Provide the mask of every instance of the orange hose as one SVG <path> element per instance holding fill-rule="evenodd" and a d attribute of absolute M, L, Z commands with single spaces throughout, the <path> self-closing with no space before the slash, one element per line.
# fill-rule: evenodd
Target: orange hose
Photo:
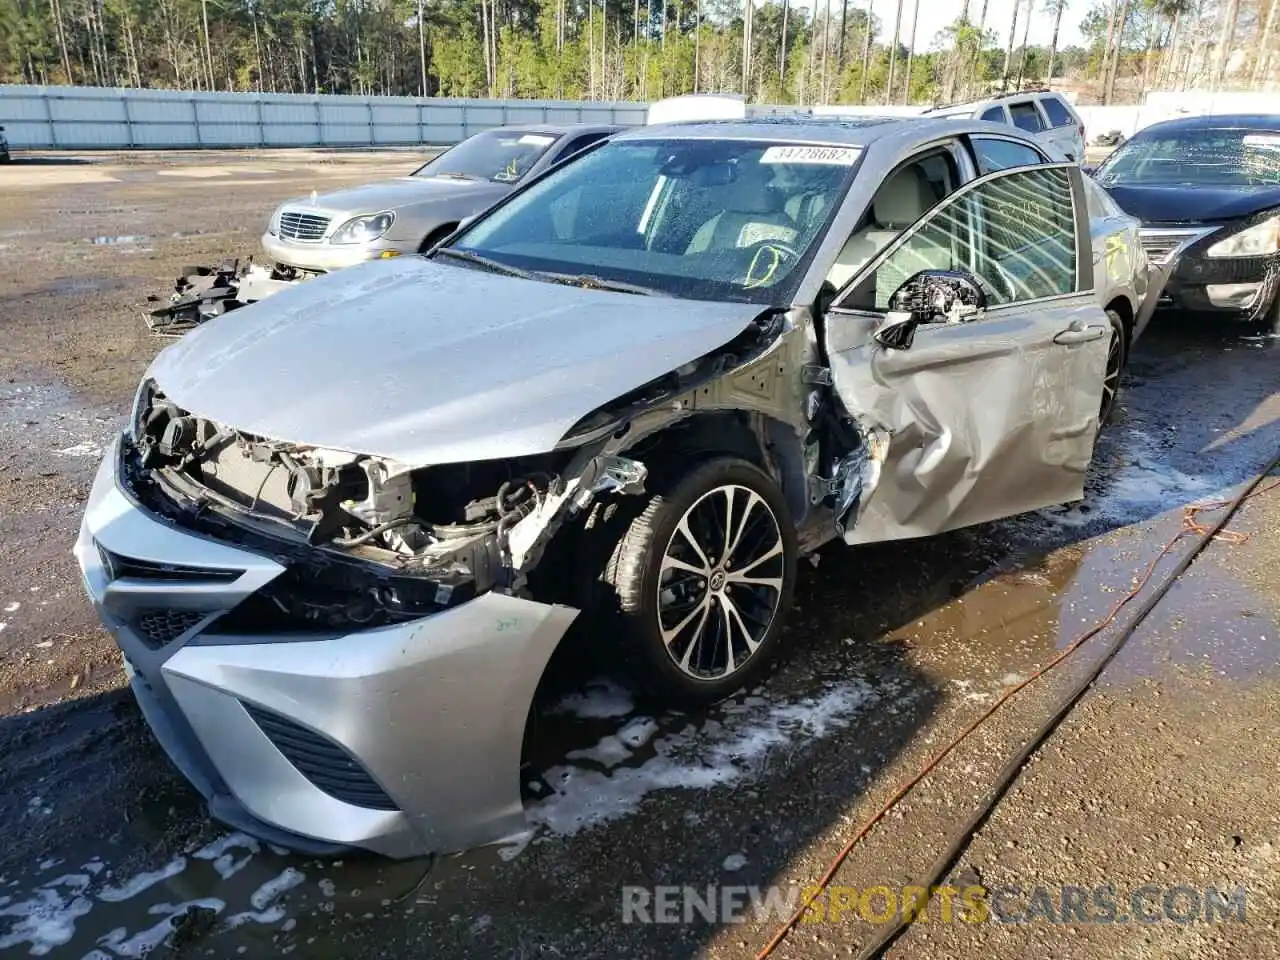
<path fill-rule="evenodd" d="M 832 861 L 827 870 L 796 911 L 756 956 L 756 960 L 767 960 L 817 899 L 824 892 L 854 848 L 901 800 L 931 772 L 961 743 L 1018 693 L 1045 675 L 1114 621 L 1124 606 L 1134 599 L 1150 581 L 1159 563 L 1183 537 L 1189 534 L 1206 535 L 1210 530 L 1198 522 L 1200 512 L 1227 507 L 1233 501 L 1222 499 L 1184 507 L 1182 526 L 1148 565 L 1136 584 L 1114 604 L 1103 619 L 1080 635 L 1044 665 L 1024 680 L 1008 688 L 998 699 L 945 746 L 926 761 L 917 773 L 901 785 L 875 814 L 865 821 Z M 1215 538 L 1234 544 L 1244 543 L 1248 539 L 1246 534 L 1229 531 L 1219 531 Z M 1244 499 L 1250 499 L 1280 486 L 1279 480 L 1250 492 Z"/>

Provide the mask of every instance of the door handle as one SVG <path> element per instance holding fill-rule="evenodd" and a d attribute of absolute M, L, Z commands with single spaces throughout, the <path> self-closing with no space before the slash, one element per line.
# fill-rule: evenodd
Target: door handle
<path fill-rule="evenodd" d="M 1060 344 L 1076 344 L 1099 339 L 1105 335 L 1110 329 L 1109 325 L 1094 325 L 1072 326 L 1058 333 L 1054 338 L 1054 342 Z"/>

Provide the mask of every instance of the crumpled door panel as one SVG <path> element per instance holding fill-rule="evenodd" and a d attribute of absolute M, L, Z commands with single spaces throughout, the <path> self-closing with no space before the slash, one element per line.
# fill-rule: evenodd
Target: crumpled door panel
<path fill-rule="evenodd" d="M 926 536 L 1083 497 L 1083 483 L 1095 440 L 1108 341 L 1105 335 L 1068 344 L 1054 342 L 1064 330 L 1102 328 L 1108 320 L 1089 295 L 1006 309 L 967 323 L 923 325 L 907 350 L 886 350 L 869 338 L 875 320 L 832 311 L 827 323 L 861 325 L 862 342 L 829 353 L 835 392 L 856 420 L 891 436 L 877 487 L 865 490 L 858 518 L 847 523 L 845 539 L 851 543 Z"/>

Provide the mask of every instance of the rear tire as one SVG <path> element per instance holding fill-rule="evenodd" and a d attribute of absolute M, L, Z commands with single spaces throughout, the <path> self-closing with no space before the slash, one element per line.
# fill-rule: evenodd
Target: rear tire
<path fill-rule="evenodd" d="M 1120 379 L 1127 365 L 1128 343 L 1128 332 L 1123 320 L 1116 311 L 1108 309 L 1106 313 L 1111 325 L 1111 331 L 1099 413 L 1099 431 L 1113 419 L 1120 390 Z"/>
<path fill-rule="evenodd" d="M 791 603 L 796 573 L 797 540 L 786 502 L 774 481 L 758 467 L 735 457 L 717 457 L 663 484 L 637 515 L 618 517 L 619 536 L 604 545 L 608 555 L 598 573 L 590 612 L 615 637 L 629 671 L 649 695 L 668 704 L 703 705 L 721 700 L 757 679 L 776 652 L 785 614 Z"/>

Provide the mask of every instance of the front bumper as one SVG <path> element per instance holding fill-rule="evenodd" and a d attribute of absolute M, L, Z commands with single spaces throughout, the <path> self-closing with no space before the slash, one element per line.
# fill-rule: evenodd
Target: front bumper
<path fill-rule="evenodd" d="M 412 241 L 397 241 L 384 238 L 369 244 L 355 244 L 331 245 L 326 242 L 296 242 L 267 233 L 262 234 L 261 241 L 263 249 L 274 262 L 304 270 L 318 272 L 329 272 L 390 255 L 405 255 L 417 252 L 417 245 Z"/>
<path fill-rule="evenodd" d="M 263 839 L 312 854 L 354 846 L 397 858 L 449 852 L 507 838 L 527 829 L 520 796 L 519 768 L 525 723 L 536 687 L 551 655 L 576 615 L 573 609 L 490 593 L 443 612 L 401 624 L 343 634 L 233 635 L 211 631 L 218 618 L 286 570 L 271 558 L 184 529 L 141 508 L 122 483 L 122 441 L 117 439 L 97 473 L 75 550 L 90 598 L 122 650 L 131 684 L 145 717 L 171 759 L 208 800 L 213 816 Z"/>
<path fill-rule="evenodd" d="M 1205 256 L 1205 251 L 1221 234 L 1215 230 L 1206 230 L 1188 246 L 1175 254 L 1169 266 L 1170 274 L 1160 297 L 1159 306 L 1163 309 L 1175 310 L 1186 314 L 1249 322 L 1261 319 L 1272 306 L 1280 289 L 1280 255 L 1248 257 L 1214 258 Z"/>

